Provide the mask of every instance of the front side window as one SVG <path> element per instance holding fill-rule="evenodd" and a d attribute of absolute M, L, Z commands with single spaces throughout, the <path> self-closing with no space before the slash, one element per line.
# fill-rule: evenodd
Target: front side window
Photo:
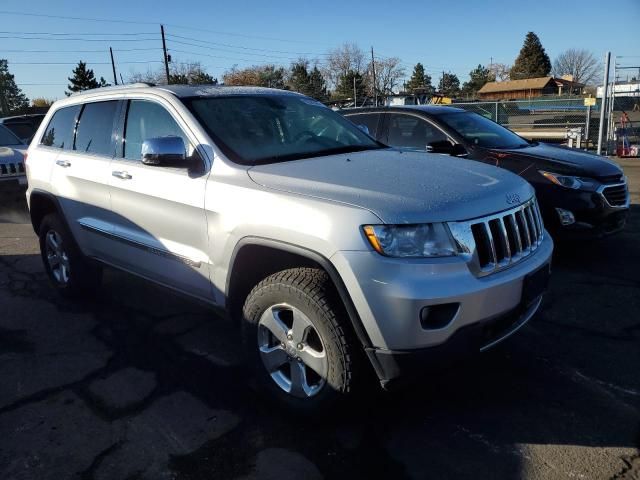
<path fill-rule="evenodd" d="M 472 144 L 478 146 L 488 148 L 522 148 L 531 145 L 527 141 L 509 130 L 490 120 L 482 116 L 475 113 L 465 112 L 454 112 L 439 115 L 439 119 L 450 127 Z"/>
<path fill-rule="evenodd" d="M 81 106 L 79 105 L 73 105 L 75 106 L 65 107 L 58 110 L 54 113 L 40 142 L 42 145 L 69 150 L 73 149 L 73 142 L 76 118 Z"/>
<path fill-rule="evenodd" d="M 376 113 L 369 113 L 365 114 L 355 114 L 347 116 L 348 119 L 358 126 L 363 125 L 367 127 L 369 135 L 376 138 L 379 119 L 382 114 Z"/>
<path fill-rule="evenodd" d="M 388 125 L 388 144 L 395 147 L 399 147 L 425 150 L 428 144 L 436 142 L 448 141 L 447 136 L 437 128 L 423 119 L 413 115 L 391 113 Z"/>
<path fill-rule="evenodd" d="M 363 132 L 351 122 L 317 101 L 301 96 L 289 94 L 275 94 L 273 95 L 237 95 L 213 97 L 198 97 L 184 100 L 186 104 L 206 129 L 220 149 L 233 161 L 246 165 L 280 162 L 319 156 L 384 148 Z"/>
<path fill-rule="evenodd" d="M 78 122 L 74 150 L 82 152 L 109 156 L 113 156 L 112 140 L 113 124 L 118 102 L 116 101 L 107 101 L 86 104 L 82 110 L 80 118 Z"/>
<path fill-rule="evenodd" d="M 148 139 L 168 136 L 177 136 L 182 138 L 185 144 L 187 157 L 192 154 L 193 148 L 185 134 L 174 119 L 164 107 L 154 102 L 141 100 L 132 100 L 129 105 L 125 127 L 124 157 L 131 160 L 141 160 L 141 155 L 143 142 Z"/>

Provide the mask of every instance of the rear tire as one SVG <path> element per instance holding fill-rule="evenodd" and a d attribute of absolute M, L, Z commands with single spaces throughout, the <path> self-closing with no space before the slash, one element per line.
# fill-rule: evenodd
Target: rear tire
<path fill-rule="evenodd" d="M 49 279 L 56 290 L 63 296 L 70 298 L 76 298 L 90 294 L 97 290 L 100 284 L 102 276 L 102 268 L 89 263 L 77 246 L 70 232 L 57 213 L 53 213 L 45 216 L 42 221 L 39 230 L 39 240 L 42 260 Z"/>
<path fill-rule="evenodd" d="M 351 339 L 350 330 L 346 327 L 347 315 L 331 281 L 325 271 L 311 268 L 294 268 L 275 273 L 262 281 L 249 293 L 243 308 L 243 339 L 247 361 L 257 383 L 282 404 L 300 413 L 313 412 L 325 409 L 352 391 L 356 374 L 357 344 Z"/>

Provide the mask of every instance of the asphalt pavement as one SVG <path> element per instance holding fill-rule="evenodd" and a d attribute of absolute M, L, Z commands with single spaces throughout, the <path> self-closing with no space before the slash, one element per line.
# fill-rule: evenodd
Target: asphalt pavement
<path fill-rule="evenodd" d="M 20 197 L 0 203 L 0 292 L 0 479 L 220 479 L 413 478 L 640 479 L 640 159 L 622 161 L 631 184 L 633 206 L 625 232 L 605 240 L 561 247 L 555 256 L 552 280 L 541 311 L 526 327 L 496 350 L 421 379 L 394 393 L 381 392 L 373 386 L 346 410 L 315 418 L 301 418 L 275 407 L 248 383 L 239 357 L 237 325 L 219 317 L 214 310 L 123 273 L 107 270 L 103 287 L 95 298 L 73 303 L 55 296 L 44 275 L 35 235 L 28 224 Z"/>

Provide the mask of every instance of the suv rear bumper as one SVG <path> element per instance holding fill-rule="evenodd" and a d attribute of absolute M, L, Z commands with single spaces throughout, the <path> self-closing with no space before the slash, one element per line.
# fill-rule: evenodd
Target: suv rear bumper
<path fill-rule="evenodd" d="M 476 352 L 491 343 L 485 336 L 487 328 L 500 319 L 516 315 L 509 325 L 523 325 L 535 312 L 540 303 L 539 298 L 529 298 L 528 307 L 522 307 L 524 278 L 542 268 L 548 268 L 554 244 L 547 233 L 535 252 L 525 259 L 505 270 L 483 277 L 473 275 L 462 257 L 411 261 L 383 257 L 374 252 L 338 252 L 331 259 L 344 282 L 371 343 L 371 350 L 383 365 L 391 357 L 399 366 L 411 362 L 409 354 L 433 356 L 455 344 L 463 345 L 461 349 Z M 435 324 L 430 323 L 430 313 L 421 317 L 421 311 L 430 306 L 429 312 L 438 312 Z M 436 349 L 429 353 L 419 353 L 425 349 Z M 391 366 L 386 370 L 393 371 L 396 367 Z"/>

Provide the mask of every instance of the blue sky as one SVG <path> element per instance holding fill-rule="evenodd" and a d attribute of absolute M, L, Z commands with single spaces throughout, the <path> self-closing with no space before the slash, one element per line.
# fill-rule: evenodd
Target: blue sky
<path fill-rule="evenodd" d="M 3 0 L 0 5 L 0 58 L 7 58 L 18 83 L 29 97 L 61 98 L 75 62 L 86 60 L 97 75 L 113 82 L 107 47 L 113 46 L 119 73 L 126 78 L 133 72 L 161 68 L 162 55 L 158 24 L 165 23 L 170 53 L 175 61 L 200 61 L 213 76 L 219 77 L 234 64 L 241 66 L 270 62 L 288 64 L 302 52 L 305 57 L 322 59 L 328 50 L 348 41 L 357 43 L 364 49 L 374 48 L 377 55 L 400 57 L 409 77 L 413 65 L 420 60 L 435 79 L 445 70 L 455 73 L 464 81 L 469 71 L 479 63 L 487 65 L 490 61 L 511 64 L 517 55 L 527 31 L 532 30 L 538 34 L 551 59 L 567 48 L 586 48 L 601 58 L 607 50 L 619 56 L 618 64 L 640 66 L 640 0 L 617 0 L 614 4 L 600 0 L 584 0 L 574 4 L 553 0 L 511 1 L 427 0 L 396 3 L 373 0 L 358 2 L 327 0 L 320 2 L 289 1 L 271 2 L 262 0 L 222 2 L 195 0 L 187 2 L 112 0 L 107 2 L 77 1 L 53 2 L 49 0 Z M 91 21 L 87 18 L 119 20 L 126 22 Z M 16 15 L 8 12 L 44 15 L 56 17 Z M 195 46 L 204 41 L 218 45 Z M 62 63 L 58 65 L 43 65 L 36 62 Z M 78 21 L 67 17 L 83 17 Z"/>

